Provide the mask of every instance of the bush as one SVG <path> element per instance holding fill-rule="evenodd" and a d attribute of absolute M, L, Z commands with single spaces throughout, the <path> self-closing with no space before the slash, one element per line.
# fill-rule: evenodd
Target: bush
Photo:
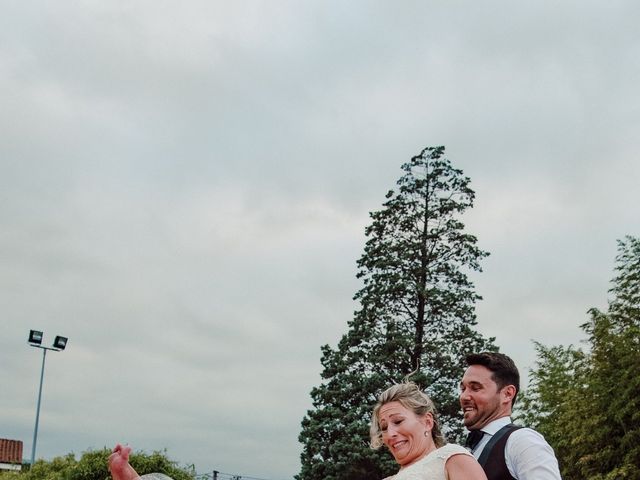
<path fill-rule="evenodd" d="M 20 472 L 12 471 L 0 472 L 0 480 L 112 480 L 106 464 L 111 451 L 108 447 L 100 450 L 89 450 L 83 453 L 80 460 L 76 460 L 75 454 L 71 453 L 61 457 L 56 457 L 49 461 L 41 460 L 36 461 L 30 469 L 24 469 Z M 151 473 L 163 473 L 171 477 L 175 480 L 194 480 L 196 475 L 193 468 L 183 468 L 178 466 L 176 462 L 169 460 L 166 455 L 166 451 L 156 451 L 150 454 L 139 452 L 131 453 L 130 463 L 140 475 Z"/>

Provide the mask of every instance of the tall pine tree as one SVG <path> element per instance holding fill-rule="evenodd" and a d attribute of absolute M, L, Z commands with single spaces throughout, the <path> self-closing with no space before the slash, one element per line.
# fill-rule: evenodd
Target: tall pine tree
<path fill-rule="evenodd" d="M 352 480 L 382 478 L 398 469 L 393 460 L 385 451 L 372 451 L 368 446 L 368 427 L 371 409 L 380 391 L 410 375 L 435 399 L 443 425 L 452 437 L 461 432 L 458 398 L 458 384 L 464 370 L 464 356 L 473 351 L 494 350 L 493 339 L 485 339 L 476 330 L 475 303 L 479 298 L 467 273 L 481 270 L 479 262 L 487 253 L 478 248 L 476 237 L 465 232 L 459 216 L 473 206 L 474 194 L 468 179 L 444 157 L 444 147 L 429 147 L 401 167 L 404 173 L 397 183 L 397 190 L 388 191 L 382 210 L 370 213 L 372 222 L 366 229 L 367 240 L 363 254 L 358 263 L 358 275 L 364 286 L 353 298 L 361 305 L 335 350 L 327 345 L 322 347 L 323 382 L 312 390 L 313 408 L 303 420 L 300 440 L 303 444 L 301 480 Z"/>

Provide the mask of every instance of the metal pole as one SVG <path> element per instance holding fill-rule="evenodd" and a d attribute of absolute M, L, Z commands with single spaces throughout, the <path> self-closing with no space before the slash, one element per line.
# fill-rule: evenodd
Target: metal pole
<path fill-rule="evenodd" d="M 38 430 L 39 416 L 41 400 L 43 381 L 44 372 L 46 355 L 47 349 L 43 347 L 43 355 L 41 372 L 39 390 L 38 396 L 37 409 L 33 440 L 31 458 L 31 466 L 33 466 L 35 461 L 35 457 L 37 437 Z"/>

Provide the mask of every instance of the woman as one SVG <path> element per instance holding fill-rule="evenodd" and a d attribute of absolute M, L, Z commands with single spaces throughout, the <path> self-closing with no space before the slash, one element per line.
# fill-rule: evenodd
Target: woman
<path fill-rule="evenodd" d="M 172 480 L 171 477 L 158 473 L 147 474 L 140 477 L 135 470 L 129 463 L 128 459 L 131 451 L 131 447 L 117 444 L 114 449 L 108 460 L 108 466 L 113 479 L 114 480 Z"/>
<path fill-rule="evenodd" d="M 400 467 L 399 473 L 385 480 L 487 480 L 482 468 L 474 458 L 464 447 L 454 444 L 446 444 L 435 415 L 435 409 L 432 400 L 412 381 L 392 386 L 380 395 L 372 413 L 370 433 L 372 448 L 376 449 L 383 445 L 388 448 Z"/>

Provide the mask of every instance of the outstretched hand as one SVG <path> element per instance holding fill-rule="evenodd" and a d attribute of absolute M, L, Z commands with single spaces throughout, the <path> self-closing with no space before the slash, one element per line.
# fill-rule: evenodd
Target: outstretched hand
<path fill-rule="evenodd" d="M 139 478 L 139 476 L 135 470 L 129 463 L 129 456 L 131 451 L 131 447 L 118 444 L 116 444 L 111 455 L 109 456 L 108 463 L 108 467 L 111 473 L 113 480 L 134 480 Z"/>

